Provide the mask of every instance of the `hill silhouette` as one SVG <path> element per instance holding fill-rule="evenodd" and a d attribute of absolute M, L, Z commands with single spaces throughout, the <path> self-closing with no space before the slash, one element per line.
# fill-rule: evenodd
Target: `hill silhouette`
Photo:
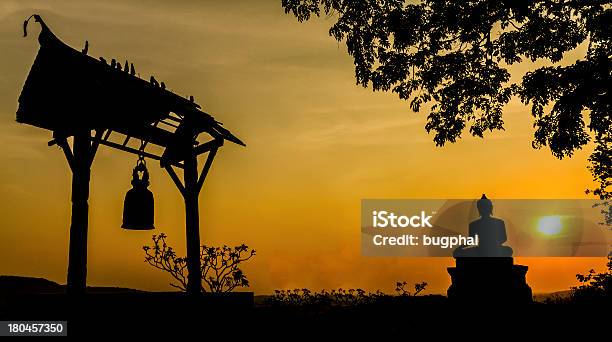
<path fill-rule="evenodd" d="M 26 295 L 30 294 L 34 295 L 43 294 L 65 294 L 66 286 L 43 278 L 7 275 L 0 275 L 0 297 L 12 295 Z M 88 293 L 144 293 L 144 291 L 129 288 L 113 287 L 87 286 Z"/>

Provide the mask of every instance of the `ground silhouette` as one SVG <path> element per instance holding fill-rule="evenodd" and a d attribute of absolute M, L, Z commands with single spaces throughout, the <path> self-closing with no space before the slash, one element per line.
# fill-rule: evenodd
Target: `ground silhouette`
<path fill-rule="evenodd" d="M 510 310 L 511 303 L 492 305 L 472 303 L 465 305 L 452 304 L 444 296 L 436 295 L 387 297 L 380 301 L 348 306 L 319 305 L 293 306 L 277 306 L 265 304 L 266 300 L 260 297 L 257 304 L 244 305 L 244 301 L 221 298 L 216 301 L 198 301 L 179 292 L 160 292 L 156 293 L 118 288 L 88 288 L 88 295 L 79 302 L 71 302 L 68 297 L 60 293 L 42 293 L 38 291 L 56 291 L 64 286 L 39 278 L 13 277 L 0 277 L 0 289 L 6 289 L 5 282 L 17 284 L 21 294 L 0 292 L 0 320 L 68 320 L 68 331 L 70 336 L 103 337 L 131 336 L 135 337 L 176 338 L 180 336 L 192 336 L 211 337 L 220 334 L 230 339 L 261 337 L 278 337 L 291 340 L 305 337 L 323 339 L 334 337 L 346 338 L 381 337 L 408 337 L 418 332 L 440 336 L 440 329 L 453 334 L 467 329 L 475 320 L 484 326 L 497 326 L 501 323 L 515 322 L 519 313 L 523 328 L 532 327 L 536 329 L 548 323 L 561 329 L 569 328 L 587 316 L 590 324 L 605 323 L 605 315 L 585 315 L 573 305 L 542 305 L 520 306 Z M 26 288 L 32 289 L 32 293 L 24 293 Z"/>

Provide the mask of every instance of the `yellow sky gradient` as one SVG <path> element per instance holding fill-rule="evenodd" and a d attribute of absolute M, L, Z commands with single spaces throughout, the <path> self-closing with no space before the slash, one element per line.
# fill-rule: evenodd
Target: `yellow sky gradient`
<path fill-rule="evenodd" d="M 255 293 L 270 293 L 275 289 L 299 287 L 320 288 L 354 287 L 391 292 L 396 281 L 428 281 L 430 293 L 444 293 L 450 282 L 445 267 L 452 265 L 452 259 L 368 258 L 360 257 L 360 199 L 365 198 L 472 198 L 484 192 L 491 198 L 585 198 L 584 191 L 591 183 L 586 166 L 591 147 L 576 153 L 572 159 L 558 161 L 546 150 L 531 149 L 532 121 L 529 110 L 514 99 L 505 110 L 506 131 L 488 134 L 485 140 L 467 137 L 455 144 L 438 149 L 424 129 L 426 113 L 412 114 L 408 105 L 391 94 L 375 93 L 355 85 L 352 60 L 344 47 L 326 33 L 335 18 L 325 18 L 302 24 L 284 13 L 279 0 L 267 1 L 18 1 L 8 0 L 0 2 L 0 50 L 2 54 L 0 86 L 0 261 L 0 274 L 36 276 L 64 283 L 67 263 L 71 175 L 60 148 L 46 145 L 51 133 L 14 122 L 18 96 L 38 48 L 38 26 L 31 25 L 29 38 L 21 38 L 21 24 L 28 15 L 38 12 L 61 39 L 79 50 L 89 39 L 89 55 L 132 61 L 145 80 L 152 74 L 180 95 L 194 95 L 203 108 L 248 144 L 245 149 L 229 143 L 220 150 L 200 197 L 201 235 L 203 244 L 248 244 L 259 253 L 245 268 Z M 167 174 L 154 162 L 148 162 L 156 205 L 156 232 L 133 232 L 120 229 L 123 197 L 128 189 L 135 156 L 101 146 L 93 165 L 91 186 L 88 279 L 90 285 L 119 286 L 150 290 L 169 290 L 167 275 L 144 264 L 142 246 L 150 241 L 151 234 L 164 231 L 181 254 L 185 250 L 183 201 Z M 517 259 L 530 267 L 528 281 L 536 293 L 563 290 L 575 284 L 575 273 L 605 266 L 603 258 Z M 518 79 L 527 66 L 513 68 L 513 78 Z M 575 51 L 567 59 L 579 58 L 582 51 Z"/>

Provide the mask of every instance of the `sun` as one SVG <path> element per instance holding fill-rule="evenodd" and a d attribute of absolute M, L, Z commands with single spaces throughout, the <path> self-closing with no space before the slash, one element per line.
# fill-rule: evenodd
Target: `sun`
<path fill-rule="evenodd" d="M 556 235 L 560 233 L 563 227 L 561 216 L 554 215 L 552 216 L 545 216 L 539 219 L 537 226 L 537 230 L 541 233 L 545 235 L 550 236 Z"/>

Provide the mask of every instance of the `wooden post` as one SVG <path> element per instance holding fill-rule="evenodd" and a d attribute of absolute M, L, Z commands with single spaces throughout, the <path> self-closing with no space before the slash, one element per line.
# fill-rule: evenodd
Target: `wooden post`
<path fill-rule="evenodd" d="M 190 143 L 184 150 L 185 159 L 183 166 L 183 184 L 170 164 L 164 165 L 171 178 L 183 196 L 185 204 L 186 220 L 186 237 L 188 277 L 187 290 L 188 294 L 193 295 L 199 295 L 202 291 L 200 248 L 199 213 L 199 194 L 213 161 L 219 147 L 223 145 L 223 139 L 215 139 L 211 144 L 207 145 L 208 156 L 204 165 L 198 176 L 198 163 L 197 158 L 203 149 L 196 150 Z"/>
<path fill-rule="evenodd" d="M 186 215 L 186 236 L 187 258 L 188 277 L 187 292 L 192 295 L 197 295 L 201 293 L 201 282 L 200 240 L 199 227 L 199 207 L 198 199 L 199 195 L 198 182 L 197 157 L 192 148 L 184 162 L 184 196 Z"/>
<path fill-rule="evenodd" d="M 84 294 L 86 289 L 87 263 L 88 210 L 88 205 L 91 162 L 93 158 L 89 132 L 84 132 L 74 136 L 72 156 L 70 156 L 68 144 L 64 141 L 61 145 L 65 152 L 72 170 L 72 211 L 70 231 L 68 271 L 67 276 L 67 293 L 70 295 L 77 295 Z"/>

